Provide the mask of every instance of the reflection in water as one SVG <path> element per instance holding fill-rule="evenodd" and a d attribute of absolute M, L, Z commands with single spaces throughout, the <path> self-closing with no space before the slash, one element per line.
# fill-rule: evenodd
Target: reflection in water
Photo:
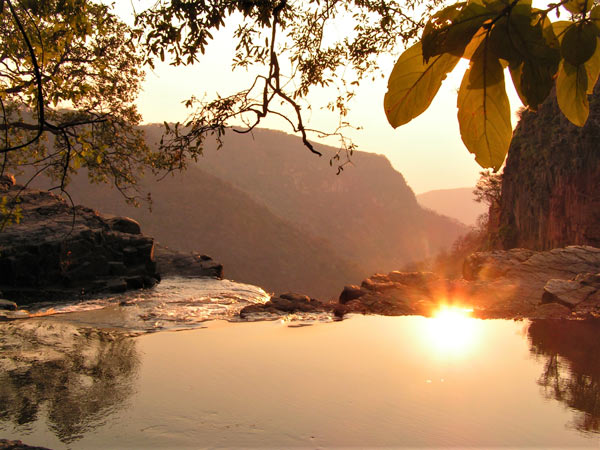
<path fill-rule="evenodd" d="M 132 392 L 139 364 L 135 341 L 125 333 L 77 327 L 72 324 L 63 323 L 54 320 L 34 319 L 0 324 L 0 422 L 11 422 L 15 428 L 25 433 L 42 414 L 46 415 L 47 422 L 53 433 L 65 444 L 81 438 L 84 434 L 105 423 L 111 413 L 121 408 Z"/>
<path fill-rule="evenodd" d="M 471 317 L 472 309 L 459 307 L 447 306 L 443 306 L 434 313 L 432 318 L 427 320 L 426 324 L 429 341 L 434 351 L 442 356 L 458 356 L 466 354 L 474 345 L 477 342 L 479 333 L 482 325 L 482 321 Z"/>
<path fill-rule="evenodd" d="M 574 419 L 573 426 L 580 431 L 600 433 L 600 320 L 593 321 L 533 321 L 528 331 L 528 335 L 532 353 L 546 358 L 545 369 L 538 381 L 546 396 L 562 402 L 578 413 Z"/>

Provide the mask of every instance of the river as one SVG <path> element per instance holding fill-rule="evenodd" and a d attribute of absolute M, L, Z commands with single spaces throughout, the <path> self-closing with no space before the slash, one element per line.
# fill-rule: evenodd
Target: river
<path fill-rule="evenodd" d="M 252 322 L 238 320 L 238 311 L 247 304 L 266 301 L 269 296 L 257 287 L 226 281 L 176 278 L 165 280 L 154 290 L 107 296 L 76 304 L 36 305 L 23 319 L 0 322 L 0 437 L 53 448 L 109 449 L 268 447 L 274 448 L 413 447 L 600 448 L 600 323 L 596 321 L 532 321 L 481 320 L 458 314 L 443 314 L 434 318 L 414 317 L 352 316 L 340 322 L 325 314 L 261 317 Z"/>

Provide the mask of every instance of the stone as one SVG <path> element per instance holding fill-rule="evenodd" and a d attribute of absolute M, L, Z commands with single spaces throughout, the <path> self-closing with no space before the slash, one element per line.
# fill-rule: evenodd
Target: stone
<path fill-rule="evenodd" d="M 168 276 L 205 277 L 217 278 L 219 279 L 223 278 L 223 265 L 210 259 L 199 257 L 194 252 L 186 253 L 177 251 L 161 245 L 157 244 L 154 249 L 154 254 L 157 266 L 157 270 L 163 277 Z"/>
<path fill-rule="evenodd" d="M 107 220 L 109 227 L 113 230 L 119 232 L 137 235 L 141 234 L 141 227 L 139 223 L 133 219 L 128 217 L 114 217 Z"/>
<path fill-rule="evenodd" d="M 553 302 L 562 304 L 572 308 L 587 299 L 592 294 L 598 290 L 594 287 L 580 283 L 580 281 L 574 280 L 551 279 L 545 284 L 544 291 L 542 298 L 542 303 L 549 303 Z"/>
<path fill-rule="evenodd" d="M 348 285 L 344 287 L 342 292 L 339 297 L 339 303 L 344 304 L 352 300 L 356 299 L 360 297 L 365 293 L 359 286 L 353 285 Z"/>
<path fill-rule="evenodd" d="M 0 310 L 4 310 L 15 311 L 17 310 L 17 305 L 16 303 L 9 300 L 1 299 L 0 300 Z"/>

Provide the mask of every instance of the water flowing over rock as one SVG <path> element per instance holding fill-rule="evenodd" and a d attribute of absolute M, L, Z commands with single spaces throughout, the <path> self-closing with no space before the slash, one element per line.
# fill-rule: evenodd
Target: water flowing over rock
<path fill-rule="evenodd" d="M 413 272 L 391 272 L 387 274 L 376 274 L 363 281 L 361 286 L 346 286 L 340 295 L 339 302 L 336 312 L 341 315 L 348 313 L 360 313 L 392 315 L 417 314 L 429 315 L 442 304 L 454 305 L 473 308 L 475 316 L 493 318 L 561 318 L 600 317 L 600 249 L 588 246 L 571 246 L 540 252 L 523 249 L 475 253 L 465 260 L 464 278 L 456 280 L 442 279 L 431 273 Z"/>
<path fill-rule="evenodd" d="M 48 192 L 29 189 L 10 183 L 0 183 L 0 195 L 9 199 L 9 206 L 14 205 L 21 218 L 17 221 L 15 217 L 0 234 L 0 287 L 5 297 L 22 302 L 58 299 L 105 291 L 120 292 L 130 289 L 153 286 L 159 278 L 156 269 L 153 238 L 141 234 L 139 224 L 131 219 L 122 217 L 106 218 L 91 209 L 81 206 L 73 207 L 60 197 Z"/>

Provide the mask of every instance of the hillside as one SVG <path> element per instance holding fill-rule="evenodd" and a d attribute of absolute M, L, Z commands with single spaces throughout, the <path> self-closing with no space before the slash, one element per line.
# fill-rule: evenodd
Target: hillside
<path fill-rule="evenodd" d="M 297 137 L 270 130 L 256 130 L 253 136 L 227 133 L 223 147 L 217 151 L 214 145 L 208 145 L 202 158 L 185 172 L 158 182 L 149 178 L 142 182 L 142 190 L 152 192 L 152 213 L 145 207 L 138 209 L 126 205 L 118 193 L 106 186 L 89 185 L 84 174 L 75 177 L 69 189 L 75 201 L 108 213 L 133 217 L 141 223 L 145 232 L 156 237 L 160 243 L 179 250 L 194 250 L 211 255 L 225 266 L 225 276 L 236 280 L 253 283 L 277 292 L 295 290 L 322 298 L 337 295 L 344 284 L 356 283 L 374 272 L 388 272 L 401 267 L 407 262 L 426 258 L 449 246 L 467 228 L 458 222 L 421 207 L 400 173 L 394 170 L 385 156 L 355 152 L 353 161 L 339 177 L 327 162 L 335 149 L 319 145 L 325 156 L 320 158 L 308 152 Z M 163 128 L 155 125 L 144 127 L 150 145 L 158 141 Z"/>
<path fill-rule="evenodd" d="M 473 188 L 462 188 L 435 190 L 416 195 L 419 205 L 446 216 L 451 217 L 467 225 L 472 226 L 476 225 L 479 216 L 487 212 L 485 204 L 481 203 L 477 203 L 474 199 Z"/>
<path fill-rule="evenodd" d="M 274 214 L 287 220 L 313 235 L 328 240 L 340 255 L 369 269 L 369 273 L 394 270 L 406 263 L 436 254 L 441 249 L 446 248 L 466 229 L 463 225 L 419 206 L 413 193 L 401 174 L 395 170 L 385 156 L 355 151 L 349 166 L 337 177 L 335 164 L 331 168 L 327 162 L 336 150 L 332 147 L 316 146 L 324 155 L 320 159 L 303 147 L 299 138 L 279 131 L 257 129 L 252 136 L 228 133 L 223 147 L 219 151 L 209 144 L 197 165 L 206 171 L 234 185 L 268 207 Z M 147 127 L 148 134 L 157 138 L 160 127 Z"/>

